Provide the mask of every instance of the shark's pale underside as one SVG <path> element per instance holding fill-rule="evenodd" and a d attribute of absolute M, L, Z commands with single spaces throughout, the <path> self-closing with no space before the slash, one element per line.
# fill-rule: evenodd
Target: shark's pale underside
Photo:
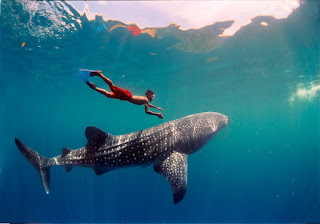
<path fill-rule="evenodd" d="M 51 158 L 45 158 L 25 145 L 20 140 L 15 139 L 16 144 L 22 153 L 37 170 L 39 173 L 44 187 L 47 194 L 49 193 L 50 179 L 50 174 L 49 170 L 51 166 L 63 166 L 69 172 L 74 166 L 87 167 L 92 168 L 98 176 L 115 169 L 127 167 L 153 165 L 154 170 L 164 176 L 170 184 L 173 192 L 174 203 L 180 202 L 185 196 L 187 185 L 188 156 L 202 148 L 206 144 L 215 137 L 218 132 L 228 123 L 228 117 L 222 114 L 213 112 L 206 112 L 188 116 L 139 131 L 117 136 L 112 135 L 92 126 L 86 128 L 85 133 L 87 140 L 87 146 L 75 150 L 71 150 L 63 147 L 61 155 Z"/>

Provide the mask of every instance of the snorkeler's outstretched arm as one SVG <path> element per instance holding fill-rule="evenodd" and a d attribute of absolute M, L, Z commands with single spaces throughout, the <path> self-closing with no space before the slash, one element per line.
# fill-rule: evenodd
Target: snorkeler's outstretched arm
<path fill-rule="evenodd" d="M 146 113 L 151 115 L 155 115 L 162 119 L 164 118 L 162 114 L 163 113 L 156 113 L 149 110 L 149 107 L 150 103 L 149 106 L 147 102 L 145 105 L 145 111 Z"/>
<path fill-rule="evenodd" d="M 149 103 L 148 106 L 149 106 L 156 109 L 163 111 L 164 111 L 162 108 L 155 106 Z"/>

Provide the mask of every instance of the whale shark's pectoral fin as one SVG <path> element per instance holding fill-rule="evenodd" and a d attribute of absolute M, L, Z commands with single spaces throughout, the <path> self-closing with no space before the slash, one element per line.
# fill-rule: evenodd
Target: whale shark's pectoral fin
<path fill-rule="evenodd" d="M 88 150 L 93 151 L 97 151 L 112 135 L 101 130 L 95 127 L 91 126 L 90 126 L 86 128 L 85 133 L 86 137 L 88 141 L 86 147 Z"/>
<path fill-rule="evenodd" d="M 93 168 L 94 172 L 95 170 L 96 175 L 101 175 L 109 171 L 110 171 L 110 169 L 104 168 Z"/>
<path fill-rule="evenodd" d="M 176 204 L 181 201 L 184 197 L 186 192 L 187 186 L 187 172 L 188 168 L 187 157 L 189 157 L 185 154 L 177 152 L 173 152 L 170 156 L 160 163 L 154 165 L 154 170 L 162 175 L 167 179 L 171 186 L 173 193 L 174 203 Z"/>

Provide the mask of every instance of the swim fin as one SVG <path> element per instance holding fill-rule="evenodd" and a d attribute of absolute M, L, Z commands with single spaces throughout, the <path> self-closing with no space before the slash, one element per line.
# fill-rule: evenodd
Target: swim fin
<path fill-rule="evenodd" d="M 93 72 L 97 72 L 100 70 L 91 70 L 85 69 L 81 69 L 79 70 L 78 70 L 77 74 L 77 78 L 81 79 L 85 82 L 88 82 L 88 80 L 91 76 L 90 73 Z"/>

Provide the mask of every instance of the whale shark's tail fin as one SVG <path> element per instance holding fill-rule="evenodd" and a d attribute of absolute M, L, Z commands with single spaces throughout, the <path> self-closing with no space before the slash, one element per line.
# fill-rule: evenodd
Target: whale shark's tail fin
<path fill-rule="evenodd" d="M 50 166 L 48 166 L 50 159 L 47 158 L 40 155 L 40 154 L 23 144 L 19 139 L 15 138 L 15 142 L 17 146 L 21 152 L 25 157 L 36 169 L 39 172 L 41 180 L 45 189 L 46 193 L 49 194 L 50 182 L 50 174 L 49 170 Z"/>

